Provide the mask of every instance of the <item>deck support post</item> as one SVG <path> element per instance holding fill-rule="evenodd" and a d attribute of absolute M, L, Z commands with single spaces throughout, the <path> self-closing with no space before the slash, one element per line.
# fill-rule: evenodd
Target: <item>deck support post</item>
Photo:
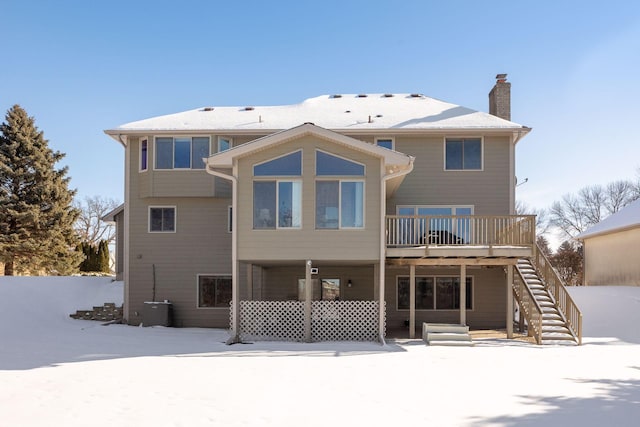
<path fill-rule="evenodd" d="M 459 300 L 460 310 L 460 325 L 466 325 L 466 264 L 460 264 L 460 293 L 459 297 L 460 301 Z"/>
<path fill-rule="evenodd" d="M 409 338 L 415 338 L 415 314 L 416 292 L 415 264 L 413 264 L 409 266 L 410 268 L 410 305 L 409 332 Z"/>
<path fill-rule="evenodd" d="M 311 342 L 311 328 L 312 324 L 311 319 L 312 292 L 313 285 L 312 284 L 312 273 L 311 275 L 312 261 L 307 259 L 306 263 L 305 284 L 305 298 L 304 313 L 305 335 L 305 342 Z"/>
<path fill-rule="evenodd" d="M 507 297 L 506 306 L 506 330 L 508 339 L 513 339 L 513 282 L 514 276 L 513 265 L 507 265 L 507 280 L 506 299 Z"/>

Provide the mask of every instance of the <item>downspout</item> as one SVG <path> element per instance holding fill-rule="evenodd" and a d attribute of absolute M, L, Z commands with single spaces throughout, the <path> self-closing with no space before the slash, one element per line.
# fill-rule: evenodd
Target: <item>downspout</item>
<path fill-rule="evenodd" d="M 129 311 L 131 306 L 129 293 L 130 287 L 130 278 L 129 274 L 130 268 L 130 261 L 129 257 L 130 253 L 130 233 L 129 229 L 130 219 L 130 205 L 129 201 L 130 195 L 130 150 L 127 146 L 122 134 L 118 134 L 117 139 L 125 150 L 124 167 L 124 197 L 123 228 L 124 226 L 123 235 L 123 275 L 124 289 L 123 316 L 125 323 L 129 324 L 130 320 Z"/>
<path fill-rule="evenodd" d="M 382 345 L 387 345 L 384 338 L 385 320 L 385 279 L 386 249 L 386 182 L 396 177 L 408 174 L 413 170 L 415 157 L 408 156 L 410 160 L 407 168 L 390 174 L 383 175 L 381 179 L 380 198 L 380 247 L 379 260 L 380 264 L 379 269 L 379 340 Z"/>
<path fill-rule="evenodd" d="M 239 275 L 237 257 L 237 192 L 237 178 L 232 175 L 225 174 L 207 167 L 207 172 L 212 175 L 232 182 L 232 306 L 231 330 L 232 335 L 225 344 L 229 345 L 241 342 L 239 335 L 239 288 L 238 283 Z"/>

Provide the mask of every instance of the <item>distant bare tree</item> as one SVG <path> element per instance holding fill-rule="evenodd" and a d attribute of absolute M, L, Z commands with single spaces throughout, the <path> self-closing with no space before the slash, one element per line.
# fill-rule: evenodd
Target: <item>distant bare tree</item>
<path fill-rule="evenodd" d="M 608 216 L 618 211 L 628 204 L 640 197 L 640 188 L 636 192 L 636 183 L 622 180 L 613 182 L 604 187 L 600 185 L 596 185 L 585 187 L 578 191 L 577 195 L 565 194 L 560 200 L 553 203 L 550 209 L 550 224 L 557 227 L 570 237 L 574 237 Z"/>
<path fill-rule="evenodd" d="M 536 215 L 536 235 L 542 235 L 547 233 L 550 227 L 548 215 L 548 211 L 544 209 L 533 208 L 524 202 L 517 200 L 515 206 L 515 211 L 517 215 Z"/>
<path fill-rule="evenodd" d="M 633 182 L 632 193 L 632 198 L 635 200 L 640 199 L 640 168 L 639 166 L 636 170 L 636 179 L 634 183 Z"/>
<path fill-rule="evenodd" d="M 619 180 L 620 181 L 615 181 L 608 184 L 605 191 L 606 195 L 605 207 L 609 213 L 615 213 L 634 200 L 638 198 L 635 194 L 635 183 L 631 181 L 627 181 Z"/>
<path fill-rule="evenodd" d="M 109 198 L 103 198 L 99 196 L 87 197 L 81 202 L 75 201 L 73 206 L 81 212 L 74 225 L 77 234 L 80 241 L 89 243 L 97 247 L 102 239 L 111 244 L 115 239 L 115 227 L 111 224 L 101 221 L 101 218 L 119 205 L 116 200 Z"/>

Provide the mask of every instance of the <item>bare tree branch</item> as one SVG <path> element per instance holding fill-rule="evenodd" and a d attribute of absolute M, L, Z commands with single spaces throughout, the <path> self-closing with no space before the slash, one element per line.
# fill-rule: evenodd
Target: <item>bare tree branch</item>
<path fill-rule="evenodd" d="M 515 210 L 516 214 L 521 215 L 536 215 L 536 235 L 542 235 L 547 233 L 550 226 L 548 212 L 547 210 L 543 209 L 532 208 L 524 202 L 517 200 L 515 206 Z"/>
<path fill-rule="evenodd" d="M 106 214 L 117 207 L 119 204 L 115 199 L 107 198 L 103 198 L 99 196 L 87 197 L 81 202 L 75 201 L 73 206 L 81 212 L 74 225 L 74 228 L 80 240 L 97 246 L 101 240 L 106 240 L 109 244 L 115 240 L 115 227 L 111 224 L 101 221 L 101 218 Z"/>

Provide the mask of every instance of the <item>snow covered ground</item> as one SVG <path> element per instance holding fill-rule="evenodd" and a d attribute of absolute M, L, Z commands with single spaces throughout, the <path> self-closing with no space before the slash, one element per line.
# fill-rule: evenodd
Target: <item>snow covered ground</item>
<path fill-rule="evenodd" d="M 372 343 L 260 343 L 225 346 L 226 331 L 205 329 L 144 328 L 70 319 L 68 315 L 78 309 L 122 300 L 122 284 L 106 278 L 0 278 L 0 426 L 207 426 L 325 426 L 368 425 L 373 426 L 418 425 L 447 426 L 638 426 L 640 414 L 640 288 L 609 287 L 575 288 L 570 291 L 584 312 L 584 346 L 538 346 L 520 342 L 492 339 L 481 340 L 472 348 L 427 347 L 419 341 L 391 341 L 385 347 Z"/>

